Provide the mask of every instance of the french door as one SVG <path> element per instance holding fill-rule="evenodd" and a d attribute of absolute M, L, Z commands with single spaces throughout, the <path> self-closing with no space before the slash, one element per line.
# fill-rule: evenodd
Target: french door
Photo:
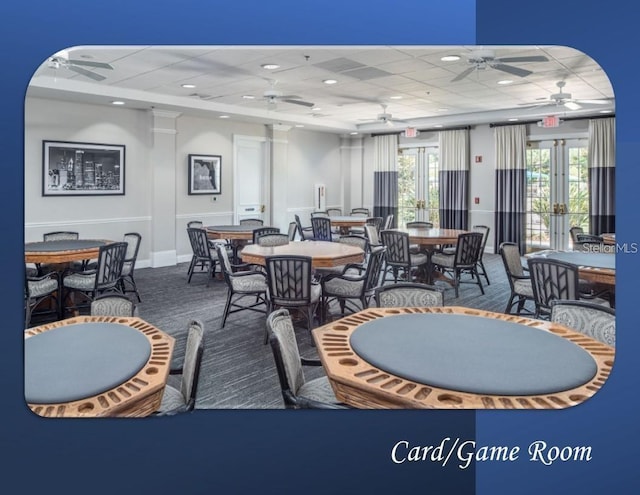
<path fill-rule="evenodd" d="M 405 227 L 407 222 L 416 221 L 428 221 L 437 226 L 439 222 L 439 179 L 438 175 L 439 163 L 438 149 L 433 147 L 425 148 L 405 148 L 400 150 L 398 161 L 398 217 L 397 221 L 398 227 Z"/>
<path fill-rule="evenodd" d="M 528 252 L 544 249 L 552 249 L 565 250 L 571 247 L 570 227 L 579 226 L 589 233 L 589 198 L 587 152 L 587 139 L 555 139 L 543 141 L 532 141 L 527 144 L 526 161 L 527 166 L 526 179 L 527 186 L 526 217 L 526 240 Z"/>

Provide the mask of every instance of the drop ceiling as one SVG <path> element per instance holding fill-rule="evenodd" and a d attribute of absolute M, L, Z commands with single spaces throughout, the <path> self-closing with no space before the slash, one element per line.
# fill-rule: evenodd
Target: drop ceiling
<path fill-rule="evenodd" d="M 254 46 L 88 46 L 69 48 L 65 55 L 74 60 L 109 63 L 112 69 L 83 65 L 84 69 L 105 79 L 99 81 L 61 65 L 57 67 L 48 59 L 36 68 L 26 95 L 106 105 L 121 99 L 124 108 L 147 109 L 151 108 L 268 124 L 278 123 L 340 133 L 389 131 L 409 126 L 425 129 L 440 126 L 464 125 L 506 121 L 510 119 L 530 120 L 556 114 L 563 118 L 592 116 L 615 111 L 612 85 L 603 69 L 586 54 L 572 48 L 555 46 Z M 497 58 L 546 57 L 547 61 L 508 63 L 531 73 L 523 77 L 483 64 L 470 64 L 469 59 L 481 49 Z M 572 100 L 590 100 L 575 110 L 556 104 L 550 96 L 559 93 L 558 81 L 566 83 L 561 92 L 570 94 Z M 473 70 L 461 80 L 452 81 L 473 65 Z M 447 54 L 460 56 L 458 61 L 442 61 Z M 392 125 L 378 118 L 383 114 L 391 115 Z M 263 68 L 267 64 L 276 64 L 276 69 Z M 335 85 L 323 83 L 329 79 L 336 80 Z M 266 95 L 278 95 L 271 103 Z"/>

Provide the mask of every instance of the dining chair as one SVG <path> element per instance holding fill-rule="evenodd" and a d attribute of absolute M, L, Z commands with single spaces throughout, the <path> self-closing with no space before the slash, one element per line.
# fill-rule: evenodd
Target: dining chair
<path fill-rule="evenodd" d="M 444 291 L 441 287 L 421 283 L 405 282 L 376 287 L 374 295 L 377 307 L 393 308 L 398 307 L 439 307 L 444 305 Z"/>
<path fill-rule="evenodd" d="M 289 244 L 291 242 L 288 234 L 278 233 L 273 233 L 260 236 L 257 240 L 257 244 L 261 246 L 271 246 L 271 247 Z"/>
<path fill-rule="evenodd" d="M 315 211 L 310 213 L 310 217 L 312 218 L 317 217 L 328 217 L 329 215 L 327 211 Z"/>
<path fill-rule="evenodd" d="M 51 231 L 43 234 L 43 242 L 61 241 L 68 240 L 79 240 L 79 232 L 75 231 Z M 91 260 L 83 260 L 81 261 L 73 261 L 69 263 L 66 271 L 81 271 L 88 268 Z M 45 273 L 56 269 L 55 265 L 48 263 L 43 264 L 35 264 L 39 275 L 43 275 Z"/>
<path fill-rule="evenodd" d="M 41 275 L 29 274 L 25 266 L 25 328 L 29 327 L 35 310 L 46 302 L 50 303 L 49 307 L 41 312 L 37 312 L 43 314 L 52 315 L 57 319 L 60 315 L 60 302 L 58 295 L 60 294 L 59 279 L 58 273 L 54 271 Z"/>
<path fill-rule="evenodd" d="M 369 225 L 374 226 L 377 231 L 380 232 L 380 229 L 381 231 L 383 225 L 384 219 L 383 217 L 368 217 L 365 223 L 365 225 Z"/>
<path fill-rule="evenodd" d="M 299 351 L 293 323 L 288 309 L 278 309 L 268 315 L 266 323 L 268 341 L 271 347 L 274 358 L 285 409 L 341 409 L 346 407 L 338 402 L 326 375 L 310 380 L 305 377 L 303 367 L 310 366 L 321 367 L 321 362 L 317 359 L 306 359 L 301 357 Z"/>
<path fill-rule="evenodd" d="M 550 302 L 551 310 L 551 314 L 550 318 L 552 322 L 561 324 L 615 348 L 615 331 L 616 321 L 614 309 L 598 304 L 580 300 L 554 300 Z"/>
<path fill-rule="evenodd" d="M 337 208 L 333 207 L 335 208 L 327 208 L 327 214 L 330 216 L 342 216 L 342 210 L 341 208 Z"/>
<path fill-rule="evenodd" d="M 400 276 L 404 277 L 404 281 L 414 281 L 418 271 L 425 272 L 429 261 L 428 256 L 424 253 L 411 253 L 409 237 L 408 233 L 394 230 L 384 230 L 380 232 L 380 239 L 383 245 L 387 248 L 385 260 L 385 265 L 382 280 L 383 286 L 387 279 L 387 275 L 392 272 L 393 278 L 393 282 L 397 283 Z"/>
<path fill-rule="evenodd" d="M 63 240 L 75 240 L 79 239 L 79 233 L 75 231 L 56 231 L 52 232 L 48 232 L 43 234 L 43 241 L 45 242 Z"/>
<path fill-rule="evenodd" d="M 130 317 L 137 316 L 137 308 L 135 303 L 125 295 L 114 293 L 109 293 L 107 294 L 99 295 L 90 303 L 90 316 L 101 316 Z"/>
<path fill-rule="evenodd" d="M 370 247 L 378 246 L 382 244 L 379 237 L 379 233 L 374 226 L 369 225 L 365 225 L 364 229 L 364 233 Z"/>
<path fill-rule="evenodd" d="M 483 225 L 474 225 L 472 228 L 472 232 L 478 232 L 482 234 L 482 240 L 479 254 L 478 258 L 477 265 L 478 272 L 480 276 L 484 276 L 488 285 L 490 285 L 490 282 L 487 271 L 484 264 L 483 259 L 484 254 L 490 231 L 490 227 Z"/>
<path fill-rule="evenodd" d="M 303 227 L 299 216 L 300 215 L 294 214 L 295 221 L 296 223 L 301 240 L 307 240 L 312 238 L 313 236 L 313 230 L 311 226 Z"/>
<path fill-rule="evenodd" d="M 525 309 L 525 305 L 527 301 L 535 302 L 531 280 L 528 269 L 522 265 L 522 258 L 517 244 L 512 242 L 504 242 L 500 244 L 499 252 L 505 269 L 511 292 L 504 313 L 511 314 L 513 306 L 517 304 L 517 310 L 515 314 L 520 315 Z"/>
<path fill-rule="evenodd" d="M 370 210 L 367 208 L 359 207 L 357 208 L 352 208 L 351 212 L 349 213 L 353 216 L 359 216 L 357 215 L 364 216 L 370 216 Z"/>
<path fill-rule="evenodd" d="M 253 230 L 252 240 L 253 244 L 258 244 L 258 239 L 262 236 L 269 234 L 275 234 L 280 233 L 280 229 L 276 227 L 261 227 Z"/>
<path fill-rule="evenodd" d="M 187 228 L 189 238 L 193 253 L 189 267 L 187 277 L 187 283 L 190 283 L 194 273 L 206 273 L 207 277 L 207 287 L 215 273 L 217 258 L 216 248 L 212 248 L 208 241 L 208 236 L 205 229 L 197 228 Z M 200 272 L 195 271 L 196 267 L 200 267 Z"/>
<path fill-rule="evenodd" d="M 306 318 L 308 332 L 311 333 L 313 318 L 321 298 L 321 286 L 314 281 L 312 273 L 312 258 L 305 256 L 266 256 L 265 261 L 269 299 L 269 311 L 281 308 L 298 311 Z M 267 342 L 265 335 L 265 343 Z"/>
<path fill-rule="evenodd" d="M 61 298 L 62 308 L 61 312 L 64 316 L 65 309 L 75 308 L 78 312 L 82 306 L 72 299 L 72 306 L 67 307 L 63 306 L 69 298 L 76 295 L 82 296 L 87 302 L 87 307 L 100 294 L 112 292 L 120 293 L 120 280 L 127 249 L 127 242 L 114 242 L 100 247 L 96 269 L 72 273 L 63 277 L 62 282 L 62 291 L 63 297 Z"/>
<path fill-rule="evenodd" d="M 136 296 L 139 302 L 141 302 L 141 298 L 134 278 L 134 272 L 141 241 L 141 234 L 134 232 L 124 233 L 123 241 L 127 243 L 127 248 L 120 281 L 120 289 L 123 294 L 130 292 L 133 292 Z"/>
<path fill-rule="evenodd" d="M 166 416 L 189 412 L 195 408 L 201 366 L 204 350 L 204 328 L 202 322 L 194 319 L 188 323 L 187 336 L 182 367 L 170 369 L 170 378 L 179 375 L 179 383 L 166 383 L 159 409 L 153 414 L 159 416 Z"/>
<path fill-rule="evenodd" d="M 427 228 L 433 228 L 433 223 L 424 221 L 411 221 L 406 223 L 406 228 L 414 228 L 418 229 L 422 228 L 426 229 Z"/>
<path fill-rule="evenodd" d="M 311 223 L 313 234 L 313 240 L 322 241 L 333 241 L 333 236 L 331 228 L 331 222 L 329 217 L 316 216 L 311 218 Z"/>
<path fill-rule="evenodd" d="M 457 240 L 456 249 L 454 254 L 439 253 L 434 253 L 431 258 L 431 264 L 435 267 L 440 269 L 444 273 L 449 273 L 455 289 L 455 298 L 459 297 L 459 287 L 461 283 L 473 283 L 478 285 L 483 296 L 485 292 L 478 271 L 477 267 L 483 236 L 480 232 L 467 232 L 459 235 Z M 470 274 L 471 280 L 463 280 L 461 276 L 465 273 Z"/>
<path fill-rule="evenodd" d="M 226 246 L 230 249 L 230 241 L 227 239 L 217 238 L 219 239 L 209 239 L 208 241 L 211 247 L 215 247 L 216 244 L 222 244 Z M 187 228 L 205 228 L 203 222 L 198 220 L 194 220 L 187 223 Z"/>
<path fill-rule="evenodd" d="M 341 315 L 343 315 L 349 304 L 352 303 L 349 309 L 353 312 L 368 308 L 371 300 L 374 296 L 374 289 L 378 286 L 385 253 L 387 249 L 384 245 L 372 249 L 366 266 L 358 264 L 349 264 L 345 265 L 342 273 L 325 275 L 321 280 L 322 292 L 322 323 L 329 314 L 329 306 L 332 301 L 337 301 L 340 307 Z M 353 305 L 356 301 L 360 303 L 360 307 Z"/>
<path fill-rule="evenodd" d="M 540 257 L 532 257 L 527 259 L 532 284 L 535 306 L 534 318 L 549 317 L 551 312 L 551 302 L 556 299 L 565 300 L 575 300 L 580 299 L 579 290 L 579 282 L 578 267 L 573 264 L 562 261 Z"/>
<path fill-rule="evenodd" d="M 254 218 L 246 218 L 248 219 L 243 219 L 239 220 L 239 225 L 248 226 L 260 226 L 264 225 L 264 221 L 262 219 Z"/>
<path fill-rule="evenodd" d="M 224 328 L 229 315 L 244 310 L 249 310 L 261 313 L 266 314 L 268 306 L 266 278 L 264 272 L 249 269 L 247 264 L 237 265 L 233 265 L 230 263 L 227 250 L 222 246 L 216 246 L 218 259 L 220 263 L 223 274 L 227 287 L 227 296 L 223 316 L 221 328 Z M 251 297 L 253 302 L 245 304 L 240 303 L 243 299 Z"/>
<path fill-rule="evenodd" d="M 392 228 L 393 228 L 394 215 L 392 214 L 388 214 L 385 218 L 381 230 L 388 230 Z"/>
<path fill-rule="evenodd" d="M 297 230 L 297 224 L 295 221 L 289 223 L 288 232 L 288 237 L 289 241 L 294 241 L 296 236 Z"/>

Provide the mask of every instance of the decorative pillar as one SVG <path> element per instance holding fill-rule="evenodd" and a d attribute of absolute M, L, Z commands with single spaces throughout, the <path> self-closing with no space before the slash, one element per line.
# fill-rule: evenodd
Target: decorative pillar
<path fill-rule="evenodd" d="M 175 185 L 177 181 L 176 150 L 176 121 L 181 114 L 177 112 L 153 109 L 149 112 L 151 121 L 150 152 L 151 175 L 150 179 L 151 203 L 151 222 L 150 233 L 151 267 L 173 266 L 177 264 L 176 229 L 176 200 Z"/>

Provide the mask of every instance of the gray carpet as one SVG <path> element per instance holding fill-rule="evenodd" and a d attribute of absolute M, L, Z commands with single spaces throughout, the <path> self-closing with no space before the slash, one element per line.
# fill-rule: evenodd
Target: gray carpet
<path fill-rule="evenodd" d="M 211 280 L 208 288 L 206 275 L 196 274 L 187 285 L 187 263 L 172 267 L 136 269 L 135 276 L 142 299 L 138 306 L 140 317 L 175 337 L 174 363 L 179 364 L 183 357 L 187 323 L 192 318 L 201 320 L 205 328 L 205 347 L 200 377 L 196 407 L 202 409 L 249 409 L 282 408 L 283 404 L 270 345 L 264 345 L 265 318 L 262 314 L 246 311 L 230 315 L 224 329 L 220 329 L 223 310 L 226 298 L 226 285 L 222 279 Z M 485 295 L 481 295 L 477 285 L 465 284 L 461 286 L 460 297 L 456 299 L 452 287 L 445 291 L 445 305 L 458 305 L 499 312 L 503 312 L 509 295 L 509 287 L 501 260 L 498 255 L 486 254 L 484 259 L 492 285 L 485 287 Z M 296 329 L 300 351 L 303 356 L 313 358 L 317 356 L 304 322 L 302 320 Z M 312 378 L 322 375 L 322 370 L 317 368 L 305 368 L 305 376 Z"/>

